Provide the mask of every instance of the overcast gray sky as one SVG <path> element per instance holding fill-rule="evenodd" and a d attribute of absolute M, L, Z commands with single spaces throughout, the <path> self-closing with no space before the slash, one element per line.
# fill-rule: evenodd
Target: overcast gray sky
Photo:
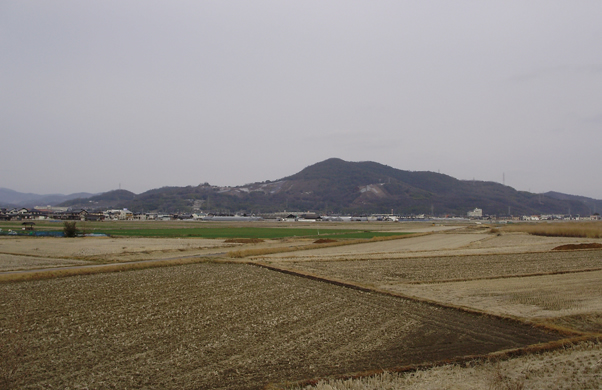
<path fill-rule="evenodd" d="M 231 186 L 284 177 L 332 156 L 351 161 L 376 161 L 402 170 L 439 171 L 457 178 L 503 182 L 515 188 L 535 192 L 557 191 L 602 199 L 600 173 L 602 134 L 602 1 L 262 1 L 60 1 L 0 0 L 0 186 L 23 192 L 45 193 L 102 192 L 120 187 L 139 193 L 156 187 L 210 184 Z"/>

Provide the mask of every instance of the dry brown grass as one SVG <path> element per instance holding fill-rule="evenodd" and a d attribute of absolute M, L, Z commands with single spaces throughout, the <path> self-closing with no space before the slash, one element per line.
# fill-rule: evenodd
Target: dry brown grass
<path fill-rule="evenodd" d="M 97 262 L 79 260 L 56 258 L 49 258 L 42 256 L 20 255 L 13 255 L 0 253 L 0 272 L 4 272 L 19 271 L 31 269 L 52 268 L 83 265 L 97 264 Z"/>
<path fill-rule="evenodd" d="M 247 244 L 260 243 L 265 242 L 265 240 L 257 238 L 237 238 L 233 239 L 228 239 L 223 242 L 226 243 L 234 243 Z"/>
<path fill-rule="evenodd" d="M 411 234 L 390 236 L 374 237 L 371 239 L 359 239 L 341 240 L 330 242 L 297 246 L 249 249 L 228 252 L 226 256 L 233 258 L 240 258 L 290 252 L 303 251 L 314 249 L 318 249 L 352 245 L 397 240 L 426 235 L 431 233 L 418 233 L 416 234 Z"/>
<path fill-rule="evenodd" d="M 319 239 L 315 241 L 314 240 L 314 244 L 330 243 L 335 242 L 338 240 L 330 239 Z"/>
<path fill-rule="evenodd" d="M 278 253 L 292 252 L 311 249 L 323 248 L 333 246 L 349 245 L 355 243 L 366 242 L 369 240 L 349 240 L 347 241 L 339 241 L 334 243 L 318 244 L 296 245 L 266 248 L 256 248 L 232 251 L 227 252 L 227 256 L 233 258 L 242 258 L 254 256 L 259 256 Z"/>
<path fill-rule="evenodd" d="M 504 231 L 511 232 L 525 232 L 534 235 L 556 237 L 570 237 L 593 238 L 602 238 L 602 221 L 584 221 L 580 222 L 568 222 L 538 223 L 512 224 L 503 228 Z"/>
<path fill-rule="evenodd" d="M 599 388 L 602 384 L 602 344 L 598 339 L 573 343 L 567 343 L 551 350 L 541 350 L 534 353 L 503 360 L 493 359 L 467 360 L 463 362 L 404 372 L 396 372 L 386 371 L 372 376 L 356 378 L 326 379 L 316 381 L 315 385 L 303 386 L 289 386 L 288 389 L 321 390 L 369 390 L 392 389 L 422 390 L 431 389 L 488 389 L 495 390 L 528 389 L 538 390 L 549 389 L 590 389 Z"/>
<path fill-rule="evenodd" d="M 13 273 L 4 273 L 0 274 L 0 284 L 6 283 L 53 279 L 58 278 L 81 275 L 90 275 L 102 273 L 121 272 L 150 268 L 165 267 L 205 262 L 212 261 L 204 257 L 186 258 L 166 260 L 141 261 L 133 263 L 120 263 L 75 267 L 66 267 L 62 269 L 55 269 L 19 272 Z"/>
<path fill-rule="evenodd" d="M 447 305 L 466 307 L 493 314 L 531 319 L 538 319 L 571 316 L 592 313 L 602 313 L 602 270 L 585 272 L 526 277 L 429 284 L 391 284 L 380 288 L 423 299 L 431 300 Z M 598 327 L 597 332 L 602 334 L 602 327 Z M 575 325 L 575 329 L 583 328 Z M 578 317 L 573 322 L 577 323 Z"/>
<path fill-rule="evenodd" d="M 138 260 L 145 260 L 171 257 L 185 253 L 189 255 L 203 254 L 219 252 L 235 246 L 237 244 L 227 244 L 220 240 L 189 238 L 111 238 L 105 237 L 71 238 L 30 237 L 10 239 L 12 238 L 0 238 L 0 254 L 20 256 L 28 256 L 59 259 L 124 262 Z"/>
<path fill-rule="evenodd" d="M 587 333 L 593 333 L 602 334 L 602 311 L 553 318 L 548 318 L 538 321 L 539 322 L 547 326 L 559 327 L 573 329 Z"/>
<path fill-rule="evenodd" d="M 352 259 L 359 260 L 398 259 L 412 257 L 426 257 L 430 256 L 476 253 L 481 250 L 486 251 L 508 251 L 517 252 L 516 246 L 508 243 L 507 247 L 499 249 L 493 247 L 495 243 L 489 244 L 489 241 L 513 236 L 535 240 L 542 238 L 523 234 L 507 234 L 499 237 L 487 234 L 477 233 L 464 234 L 444 233 L 431 233 L 418 236 L 418 234 L 411 238 L 380 242 L 369 242 L 357 245 L 343 246 L 310 250 L 294 253 L 273 254 L 268 256 L 275 261 L 347 260 Z M 555 245 L 551 244 L 549 249 Z"/>
<path fill-rule="evenodd" d="M 302 271 L 326 277 L 373 285 L 435 283 L 487 279 L 509 278 L 577 272 L 602 269 L 602 251 L 555 251 L 551 252 L 515 254 L 496 254 L 461 256 L 449 256 L 398 258 L 388 259 L 384 253 L 380 259 L 371 259 L 367 260 L 352 258 L 348 259 L 312 258 L 308 259 L 300 258 L 295 261 L 281 261 L 277 258 L 269 258 L 270 264 L 280 268 Z"/>

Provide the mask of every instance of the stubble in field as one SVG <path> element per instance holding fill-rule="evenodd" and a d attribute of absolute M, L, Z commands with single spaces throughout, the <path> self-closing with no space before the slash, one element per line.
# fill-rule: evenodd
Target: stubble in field
<path fill-rule="evenodd" d="M 389 259 L 385 257 L 379 260 L 370 260 L 330 261 L 327 257 L 322 261 L 311 260 L 307 261 L 285 262 L 272 261 L 272 264 L 282 268 L 293 269 L 311 273 L 328 278 L 334 278 L 364 284 L 375 285 L 436 282 L 493 278 L 504 278 L 536 274 L 549 274 L 602 268 L 602 251 L 561 252 L 456 256 L 419 257 L 403 259 Z"/>
<path fill-rule="evenodd" d="M 117 387 L 192 388 L 260 388 L 270 382 L 279 382 L 383 368 L 490 352 L 558 339 L 559 335 L 518 323 L 485 316 L 478 316 L 399 298 L 364 292 L 283 274 L 252 266 L 232 264 L 197 264 L 183 266 L 0 285 L 0 333 L 10 348 L 11 337 L 16 334 L 20 316 L 24 350 L 14 384 L 17 388 L 66 387 L 110 388 Z M 14 313 L 10 304 L 17 299 L 23 309 Z"/>
<path fill-rule="evenodd" d="M 360 390 L 400 389 L 409 390 L 451 389 L 479 390 L 484 389 L 498 390 L 521 389 L 541 390 L 554 389 L 597 389 L 602 383 L 602 343 L 589 341 L 577 344 L 565 349 L 520 357 L 505 361 L 487 362 L 475 362 L 462 365 L 447 365 L 430 369 L 407 373 L 394 373 L 386 372 L 377 376 L 354 379 L 321 381 L 315 386 L 304 387 L 305 390 Z M 291 387 L 291 390 L 300 388 Z"/>
<path fill-rule="evenodd" d="M 388 289 L 409 295 L 453 305 L 469 307 L 495 314 L 516 316 L 531 319 L 538 319 L 569 316 L 574 317 L 571 326 L 578 330 L 589 330 L 602 333 L 602 326 L 591 324 L 579 325 L 578 317 L 592 313 L 602 313 L 602 271 L 585 272 L 506 279 L 486 280 L 477 280 L 461 282 L 390 286 Z M 587 317 L 582 317 L 582 321 L 589 321 Z"/>

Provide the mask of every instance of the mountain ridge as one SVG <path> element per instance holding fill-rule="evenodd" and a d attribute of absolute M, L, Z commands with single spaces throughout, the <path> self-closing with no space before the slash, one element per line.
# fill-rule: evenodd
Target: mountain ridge
<path fill-rule="evenodd" d="M 28 207 L 55 205 L 59 203 L 73 199 L 81 198 L 82 199 L 96 195 L 91 193 L 83 192 L 75 193 L 67 195 L 61 194 L 48 194 L 42 195 L 31 193 L 24 193 L 6 188 L 0 188 L 0 205 L 5 208 Z"/>
<path fill-rule="evenodd" d="M 221 187 L 202 184 L 195 186 L 157 188 L 138 194 L 123 190 L 116 190 L 85 198 L 66 201 L 58 205 L 76 208 L 128 208 L 133 211 L 144 212 L 190 212 L 198 210 L 220 213 L 232 213 L 237 212 L 256 213 L 289 210 L 360 214 L 365 213 L 386 213 L 391 212 L 408 214 L 463 215 L 475 208 L 481 208 L 485 214 L 496 215 L 553 214 L 574 214 L 589 215 L 594 208 L 602 209 L 602 202 L 591 198 L 556 193 L 534 194 L 490 181 L 460 180 L 447 175 L 428 171 L 405 171 L 372 161 L 350 162 L 335 157 L 311 165 L 294 174 L 275 181 L 270 180 L 233 187 Z"/>

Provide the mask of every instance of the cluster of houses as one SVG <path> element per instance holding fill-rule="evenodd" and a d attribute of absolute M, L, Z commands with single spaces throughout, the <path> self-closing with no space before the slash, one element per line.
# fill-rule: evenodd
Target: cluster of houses
<path fill-rule="evenodd" d="M 557 214 L 526 215 L 518 216 L 512 216 L 500 217 L 484 215 L 482 209 L 477 208 L 467 213 L 467 217 L 472 220 L 487 219 L 487 220 L 508 221 L 561 221 L 576 220 L 587 221 L 591 220 L 593 221 L 600 220 L 600 216 L 598 213 L 588 216 Z"/>
<path fill-rule="evenodd" d="M 35 207 L 31 209 L 25 208 L 11 208 L 13 209 L 0 208 L 0 221 L 56 220 L 71 221 L 110 221 L 127 220 L 131 221 L 138 220 L 200 220 L 206 218 L 213 218 L 215 217 L 204 213 L 194 214 L 172 214 L 150 213 L 136 213 L 126 209 L 113 209 L 101 211 L 91 211 L 83 209 L 75 210 L 67 208 L 46 206 L 48 207 Z M 220 220 L 217 215 L 215 220 Z"/>
<path fill-rule="evenodd" d="M 538 215 L 522 216 L 520 220 L 527 221 L 541 221 L 564 220 L 580 220 L 584 221 L 593 220 L 591 221 L 601 220 L 600 215 L 596 213 L 596 214 L 588 216 L 578 216 L 560 215 L 556 214 L 552 215 Z"/>
<path fill-rule="evenodd" d="M 16 208 L 10 209 L 0 208 L 0 220 L 9 221 L 36 220 L 64 220 L 69 221 L 78 220 L 93 221 L 116 220 L 124 220 L 133 219 L 134 214 L 130 211 L 126 210 L 108 210 L 100 212 L 87 211 L 82 209 L 78 210 L 71 210 L 67 208 L 53 207 L 42 208 L 36 207 L 31 209 L 25 208 Z"/>
<path fill-rule="evenodd" d="M 201 212 L 190 214 L 135 213 L 125 209 L 115 209 L 102 211 L 74 210 L 66 208 L 46 206 L 47 207 L 0 209 L 0 221 L 62 220 L 71 221 L 105 221 L 128 220 L 195 220 L 218 221 L 246 221 L 267 219 L 290 222 L 295 221 L 305 222 L 324 221 L 403 221 L 441 219 L 436 217 L 423 214 L 406 216 L 391 214 L 374 214 L 363 216 L 325 215 L 308 212 L 286 212 L 257 215 L 228 215 L 208 214 Z M 467 212 L 466 217 L 458 217 L 446 216 L 442 219 L 496 220 L 527 221 L 556 220 L 601 220 L 598 213 L 588 217 L 561 215 L 554 214 L 546 215 L 536 215 L 514 216 L 506 218 L 484 215 L 482 209 L 477 208 Z"/>

